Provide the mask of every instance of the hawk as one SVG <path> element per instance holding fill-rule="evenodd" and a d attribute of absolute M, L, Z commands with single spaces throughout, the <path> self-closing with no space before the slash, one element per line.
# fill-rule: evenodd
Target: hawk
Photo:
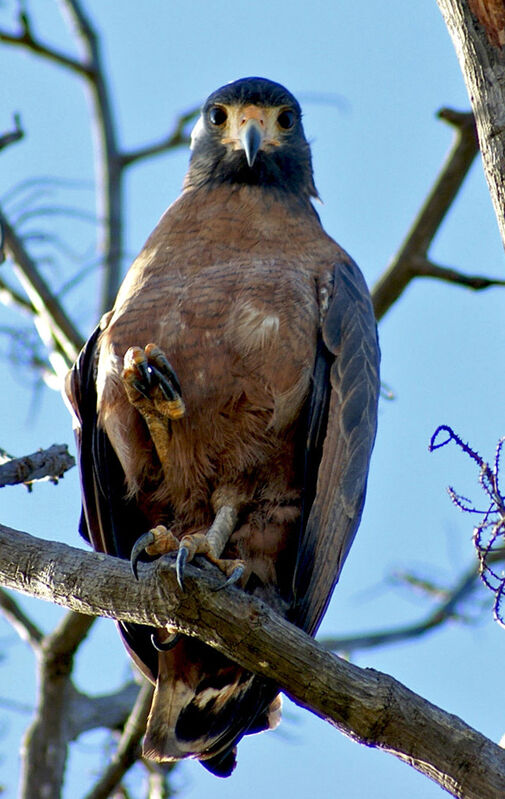
<path fill-rule="evenodd" d="M 187 561 L 206 557 L 222 573 L 220 579 L 258 597 L 313 636 L 323 616 L 360 521 L 376 427 L 379 355 L 373 307 L 363 276 L 348 254 L 325 233 L 311 201 L 316 197 L 310 149 L 303 131 L 300 104 L 281 84 L 253 76 L 223 86 L 208 97 L 192 135 L 190 163 L 181 195 L 167 210 L 126 275 L 114 305 L 87 342 L 67 380 L 67 393 L 75 413 L 83 502 L 80 531 L 96 550 L 131 560 L 136 575 L 138 562 L 174 552 L 181 591 Z M 165 630 L 124 623 L 119 628 L 130 655 L 156 687 L 144 742 L 144 756 L 163 762 L 195 757 L 215 775 L 228 776 L 235 766 L 237 743 L 244 735 L 275 727 L 281 714 L 277 686 L 248 672 L 199 641 Z"/>

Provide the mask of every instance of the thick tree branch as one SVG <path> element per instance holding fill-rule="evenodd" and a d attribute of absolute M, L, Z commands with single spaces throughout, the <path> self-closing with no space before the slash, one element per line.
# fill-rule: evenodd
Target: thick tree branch
<path fill-rule="evenodd" d="M 502 1 L 489 0 L 437 0 L 453 42 L 474 111 L 484 169 L 503 242 L 505 246 L 505 54 L 502 44 L 505 39 L 505 14 Z"/>
<path fill-rule="evenodd" d="M 40 450 L 29 455 L 18 458 L 14 458 L 0 464 L 0 487 L 23 483 L 28 485 L 36 481 L 51 479 L 54 482 L 75 465 L 75 458 L 69 454 L 67 445 L 54 445 L 45 450 Z"/>
<path fill-rule="evenodd" d="M 157 626 L 172 625 L 186 635 L 197 636 L 245 667 L 275 682 L 300 705 L 309 709 L 357 741 L 383 749 L 412 765 L 455 796 L 471 799 L 502 799 L 505 783 L 505 751 L 455 717 L 427 702 L 387 675 L 342 661 L 258 601 L 235 589 L 216 592 L 217 578 L 188 567 L 185 593 L 178 590 L 174 566 L 166 558 L 142 569 L 139 583 L 131 577 L 128 563 L 99 553 L 84 552 L 62 544 L 42 541 L 0 525 L 0 579 L 5 585 L 65 606 L 76 611 Z"/>
<path fill-rule="evenodd" d="M 75 690 L 71 680 L 74 654 L 93 623 L 95 619 L 70 611 L 64 617 L 53 633 L 43 638 L 38 653 L 38 700 L 35 718 L 26 733 L 23 743 L 23 760 L 21 796 L 25 799 L 43 799 L 47 797 L 58 797 L 62 786 L 70 738 L 69 725 L 72 713 Z"/>
<path fill-rule="evenodd" d="M 462 113 L 443 108 L 439 113 L 439 117 L 453 125 L 456 130 L 455 141 L 443 167 L 410 230 L 404 242 L 388 268 L 373 288 L 372 295 L 377 320 L 381 319 L 403 292 L 412 279 L 419 275 L 418 266 L 427 259 L 428 250 L 468 171 L 478 151 L 473 115 L 469 113 Z"/>

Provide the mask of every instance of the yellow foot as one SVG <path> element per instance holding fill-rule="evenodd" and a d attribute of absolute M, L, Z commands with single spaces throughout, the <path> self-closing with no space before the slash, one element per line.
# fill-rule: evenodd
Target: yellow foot
<path fill-rule="evenodd" d="M 130 403 L 134 405 L 144 417 L 149 426 L 150 417 L 162 417 L 173 420 L 181 418 L 185 412 L 184 403 L 182 399 L 180 383 L 175 372 L 161 349 L 156 344 L 150 343 L 144 349 L 136 346 L 129 348 L 124 357 L 124 368 L 122 374 L 123 383 Z"/>
<path fill-rule="evenodd" d="M 166 554 L 173 551 L 178 551 L 180 541 L 174 536 L 172 532 L 162 525 L 159 525 L 138 538 L 133 547 L 130 556 L 130 562 L 133 574 L 138 580 L 138 563 L 141 556 L 145 551 L 149 555 L 159 555 Z"/>
<path fill-rule="evenodd" d="M 227 578 L 220 589 L 237 582 L 243 575 L 245 568 L 244 562 L 240 560 L 226 559 L 222 559 L 217 556 L 212 540 L 208 534 L 197 533 L 186 535 L 181 539 L 178 551 L 176 565 L 177 579 L 182 591 L 184 587 L 183 582 L 186 563 L 190 562 L 196 555 L 202 555 L 219 568 Z"/>
<path fill-rule="evenodd" d="M 222 510 L 217 513 L 215 521 L 207 534 L 197 533 L 186 535 L 180 540 L 175 537 L 172 532 L 162 525 L 157 526 L 140 537 L 133 546 L 130 558 L 131 568 L 136 579 L 138 579 L 138 562 L 141 556 L 145 552 L 149 555 L 161 555 L 177 551 L 176 567 L 177 579 L 180 588 L 184 591 L 184 575 L 186 564 L 192 561 L 195 555 L 202 555 L 219 568 L 227 578 L 220 589 L 239 581 L 244 573 L 245 565 L 243 561 L 230 559 L 221 559 L 219 555 L 224 547 L 222 540 L 216 542 L 216 523 L 222 519 L 226 512 Z M 233 530 L 232 525 L 228 538 Z"/>

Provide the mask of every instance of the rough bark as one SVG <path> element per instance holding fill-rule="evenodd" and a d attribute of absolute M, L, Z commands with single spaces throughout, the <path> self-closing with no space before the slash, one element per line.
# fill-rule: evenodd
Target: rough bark
<path fill-rule="evenodd" d="M 69 454 L 67 445 L 54 445 L 45 450 L 40 450 L 24 457 L 7 459 L 3 463 L 0 455 L 0 487 L 22 483 L 29 484 L 41 480 L 50 479 L 56 482 L 64 473 L 75 465 L 75 458 Z"/>
<path fill-rule="evenodd" d="M 505 39 L 505 17 L 503 0 L 437 0 L 455 48 L 474 112 L 484 168 L 502 239 L 505 246 L 505 51 L 502 43 Z"/>
<path fill-rule="evenodd" d="M 210 570 L 188 567 L 185 592 L 179 591 L 172 562 L 163 558 L 152 566 L 140 567 L 140 581 L 133 580 L 127 562 L 101 554 L 86 552 L 61 544 L 43 541 L 0 525 L 0 581 L 7 586 L 80 612 L 159 626 L 169 624 L 187 635 L 197 636 L 245 667 L 275 681 L 294 701 L 318 715 L 358 742 L 388 751 L 432 779 L 454 796 L 466 799 L 502 799 L 505 794 L 505 751 L 456 717 L 431 704 L 389 676 L 371 669 L 362 669 L 338 658 L 259 602 L 233 588 L 223 591 L 214 590 L 219 583 Z"/>

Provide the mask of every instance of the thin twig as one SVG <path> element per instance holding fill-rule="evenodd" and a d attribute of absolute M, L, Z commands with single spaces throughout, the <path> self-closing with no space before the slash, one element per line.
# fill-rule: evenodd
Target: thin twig
<path fill-rule="evenodd" d="M 0 41 L 8 45 L 19 46 L 29 49 L 35 53 L 42 56 L 51 61 L 87 77 L 91 77 L 91 70 L 88 65 L 65 54 L 53 47 L 45 44 L 38 39 L 33 33 L 30 21 L 26 13 L 19 13 L 20 32 L 16 33 L 12 33 L 5 30 L 0 30 Z"/>
<path fill-rule="evenodd" d="M 34 305 L 21 294 L 14 289 L 4 280 L 0 278 L 0 302 L 6 306 L 12 306 L 33 318 L 36 312 Z"/>
<path fill-rule="evenodd" d="M 336 652 L 352 653 L 361 650 L 397 643 L 419 637 L 439 626 L 455 615 L 457 605 L 475 589 L 479 578 L 478 567 L 473 563 L 471 568 L 465 573 L 447 598 L 421 621 L 389 629 L 345 637 L 326 637 L 319 642 L 326 648 Z"/>
<path fill-rule="evenodd" d="M 129 152 L 124 152 L 121 156 L 121 162 L 123 166 L 128 166 L 140 160 L 154 156 L 183 145 L 188 145 L 190 141 L 190 137 L 185 131 L 186 126 L 198 116 L 200 108 L 196 107 L 180 115 L 174 125 L 172 132 L 158 142 Z"/>
<path fill-rule="evenodd" d="M 326 637 L 319 642 L 331 651 L 349 653 L 391 644 L 419 637 L 441 625 L 457 615 L 459 606 L 478 586 L 481 575 L 481 571 L 479 562 L 473 562 L 460 577 L 454 587 L 448 591 L 444 599 L 421 621 L 385 630 L 344 637 Z M 490 562 L 499 562 L 505 560 L 505 548 L 490 553 Z"/>
<path fill-rule="evenodd" d="M 433 263 L 430 259 L 420 257 L 414 261 L 416 265 L 417 276 L 434 278 L 459 285 L 476 290 L 483 290 L 492 287 L 501 286 L 505 286 L 505 280 L 497 279 L 479 275 L 468 275 L 452 268 L 442 266 Z"/>
<path fill-rule="evenodd" d="M 23 138 L 24 132 L 21 126 L 19 114 L 14 114 L 14 130 L 4 134 L 0 135 L 0 150 L 5 148 L 10 145 L 18 141 Z"/>

